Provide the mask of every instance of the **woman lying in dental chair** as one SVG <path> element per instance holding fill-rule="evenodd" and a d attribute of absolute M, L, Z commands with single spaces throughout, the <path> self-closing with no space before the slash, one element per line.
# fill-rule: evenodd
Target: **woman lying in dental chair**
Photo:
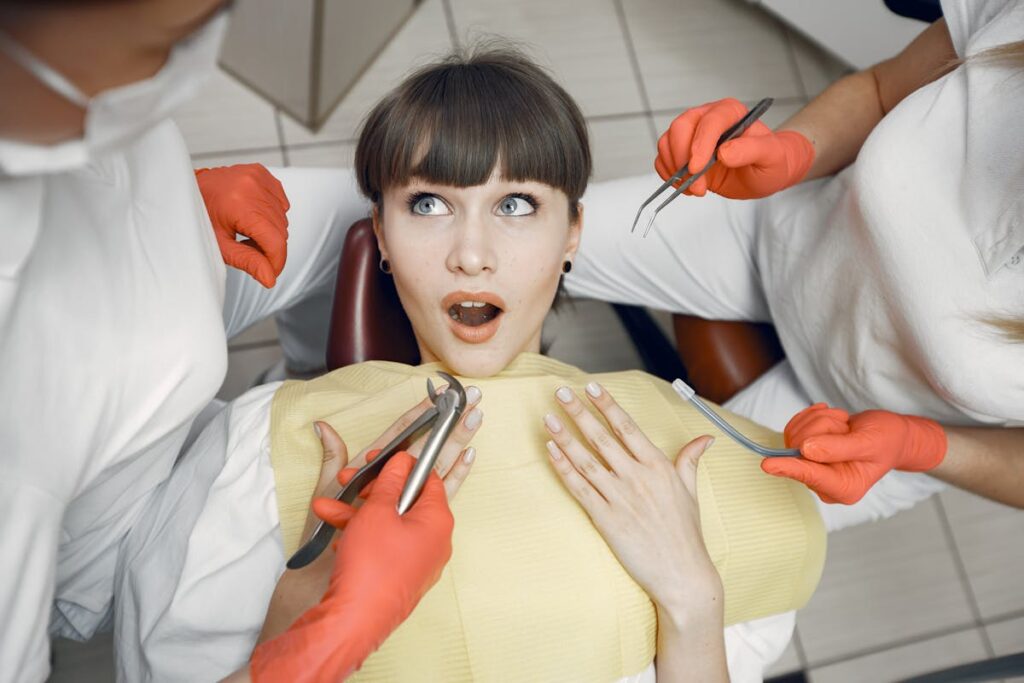
<path fill-rule="evenodd" d="M 310 498 L 324 491 L 347 456 L 339 433 L 352 451 L 379 446 L 424 408 L 424 382 L 441 368 L 461 377 L 477 407 L 467 411 L 438 462 L 455 518 L 452 561 L 415 610 L 353 678 L 357 680 L 645 680 L 676 680 L 757 680 L 788 643 L 793 621 L 772 617 L 804 605 L 817 583 L 824 557 L 824 534 L 814 503 L 800 484 L 762 474 L 758 458 L 717 435 L 700 414 L 679 400 L 668 385 L 639 371 L 592 375 L 538 355 L 543 321 L 574 258 L 584 223 L 580 202 L 592 167 L 585 124 L 576 104 L 549 76 L 515 51 L 491 50 L 443 61 L 417 72 L 375 107 L 363 129 L 356 156 L 356 176 L 372 203 L 384 270 L 392 274 L 425 363 L 418 367 L 379 362 L 350 366 L 309 382 L 257 387 L 231 404 L 200 437 L 122 548 L 117 589 L 119 677 L 128 680 L 212 680 L 244 666 L 258 640 L 272 637 L 321 596 L 331 567 L 330 550 L 309 567 L 284 574 L 284 562 L 311 529 Z M 765 444 L 779 445 L 780 436 L 733 416 L 744 431 Z"/>

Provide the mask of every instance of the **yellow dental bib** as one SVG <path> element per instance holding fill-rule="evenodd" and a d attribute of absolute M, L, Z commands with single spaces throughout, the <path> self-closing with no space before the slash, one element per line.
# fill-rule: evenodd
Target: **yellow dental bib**
<path fill-rule="evenodd" d="M 588 381 L 601 382 L 656 445 L 672 459 L 684 444 L 702 434 L 716 435 L 716 442 L 701 460 L 698 478 L 702 532 L 725 589 L 725 620 L 729 624 L 799 608 L 809 599 L 820 577 L 825 555 L 825 533 L 813 499 L 801 485 L 761 473 L 759 458 L 730 441 L 673 392 L 669 384 L 638 371 L 592 375 L 535 354 L 522 354 L 498 376 L 460 381 L 480 387 L 485 420 L 473 440 L 478 459 L 451 505 L 455 519 L 453 555 L 440 580 L 351 681 L 610 681 L 642 671 L 655 657 L 656 616 L 652 602 L 620 565 L 587 516 L 563 486 L 548 461 L 543 414 L 559 412 L 552 393 L 564 384 L 581 394 Z M 295 551 L 320 469 L 321 448 L 310 426 L 315 420 L 328 421 L 346 441 L 350 454 L 357 454 L 400 415 L 425 397 L 425 377 L 434 376 L 439 364 L 414 367 L 375 361 L 343 368 L 311 382 L 287 382 L 275 395 L 271 418 L 271 453 L 285 554 Z M 740 418 L 728 417 L 742 431 L 765 445 L 780 445 L 781 436 Z"/>

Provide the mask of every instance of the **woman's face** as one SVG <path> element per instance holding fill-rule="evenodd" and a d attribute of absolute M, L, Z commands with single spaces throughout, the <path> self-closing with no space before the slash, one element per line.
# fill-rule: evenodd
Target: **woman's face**
<path fill-rule="evenodd" d="M 567 195 L 559 189 L 534 181 L 507 181 L 495 174 L 485 184 L 464 188 L 435 184 L 417 178 L 406 186 L 384 192 L 381 214 L 376 216 L 375 227 L 382 255 L 390 261 L 397 291 L 414 330 L 423 362 L 440 361 L 457 374 L 480 378 L 498 373 L 522 351 L 539 352 L 542 324 L 554 298 L 564 261 L 573 259 L 579 240 L 582 220 L 570 221 Z"/>

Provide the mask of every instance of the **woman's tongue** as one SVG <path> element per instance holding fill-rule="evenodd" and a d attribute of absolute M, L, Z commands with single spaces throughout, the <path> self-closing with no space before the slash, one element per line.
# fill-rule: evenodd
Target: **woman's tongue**
<path fill-rule="evenodd" d="M 475 327 L 488 323 L 495 318 L 501 313 L 501 309 L 491 304 L 480 302 L 474 302 L 470 307 L 463 304 L 455 304 L 449 308 L 449 314 L 452 319 L 464 325 Z"/>

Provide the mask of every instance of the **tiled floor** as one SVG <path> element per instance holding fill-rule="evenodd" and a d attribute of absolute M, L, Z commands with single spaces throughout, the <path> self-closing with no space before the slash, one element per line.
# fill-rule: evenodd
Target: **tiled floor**
<path fill-rule="evenodd" d="M 596 180 L 648 171 L 657 136 L 683 107 L 731 95 L 747 101 L 770 95 L 777 99 L 766 120 L 776 126 L 845 71 L 845 67 L 756 7 L 739 0 L 426 0 L 317 133 L 310 132 L 223 73 L 177 116 L 198 167 L 254 161 L 269 165 L 351 166 L 359 122 L 371 106 L 411 68 L 480 37 L 501 35 L 520 43 L 552 71 L 582 105 L 593 135 Z M 828 562 L 821 588 L 798 619 L 797 637 L 772 674 L 804 669 L 814 683 L 884 681 L 983 657 L 1024 650 L 1024 514 L 953 490 L 890 520 L 832 534 Z M 639 361 L 609 306 L 581 300 L 550 319 L 543 335 L 552 355 L 591 370 L 638 367 Z M 220 397 L 235 397 L 251 383 L 256 374 L 280 358 L 274 325 L 268 320 L 231 341 L 231 365 Z M 89 647 L 60 643 L 54 681 L 111 680 L 107 640 Z"/>

